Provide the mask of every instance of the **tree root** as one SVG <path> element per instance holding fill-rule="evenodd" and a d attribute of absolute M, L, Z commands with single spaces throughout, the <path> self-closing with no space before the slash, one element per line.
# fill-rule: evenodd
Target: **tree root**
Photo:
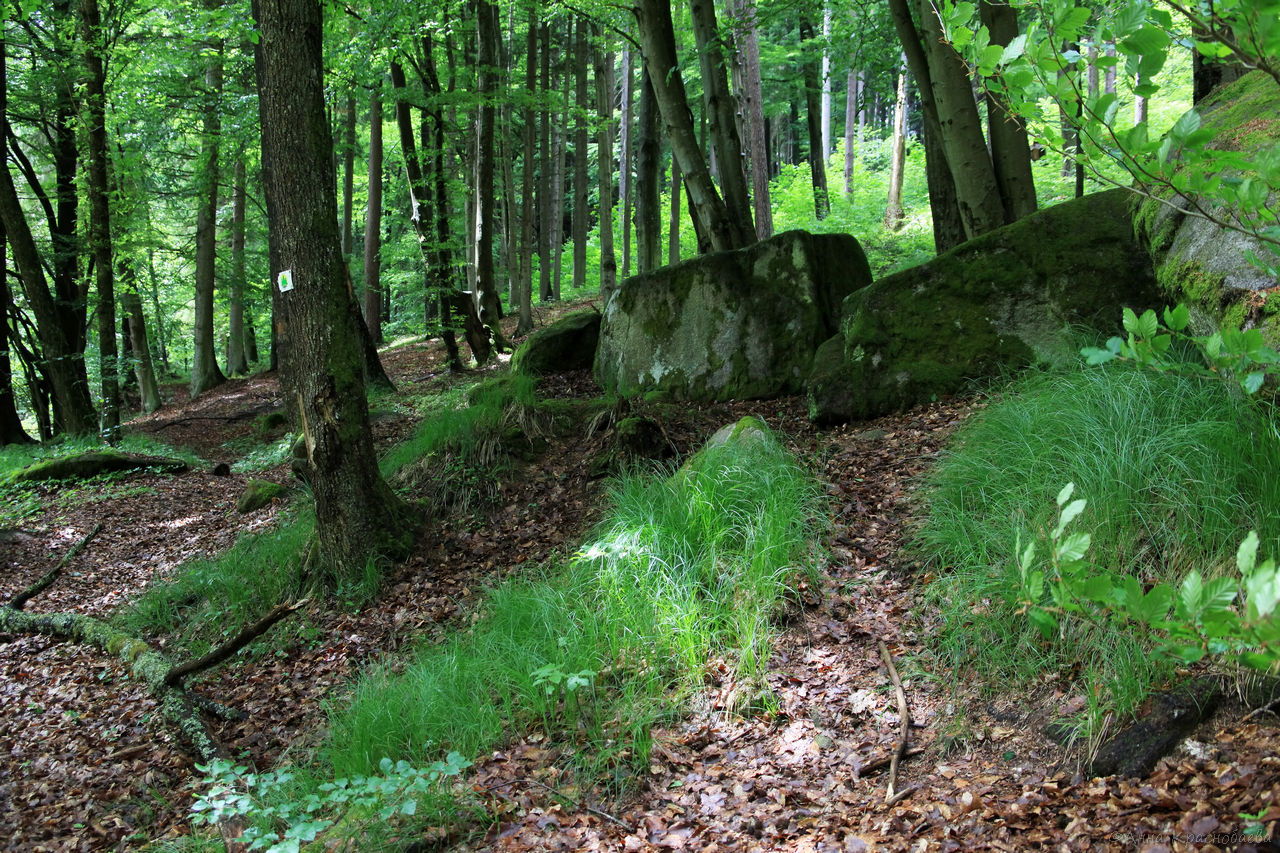
<path fill-rule="evenodd" d="M 885 805 L 891 805 L 901 800 L 913 790 L 909 788 L 895 794 L 899 761 L 907 752 L 909 732 L 911 723 L 908 705 L 903 687 L 890 653 L 884 642 L 880 639 L 878 646 L 883 661 L 894 684 L 899 711 L 901 733 L 899 742 L 892 755 L 885 799 Z"/>

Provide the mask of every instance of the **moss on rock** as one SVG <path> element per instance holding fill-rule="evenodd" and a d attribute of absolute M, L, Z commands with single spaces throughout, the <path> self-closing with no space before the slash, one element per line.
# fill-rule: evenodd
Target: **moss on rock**
<path fill-rule="evenodd" d="M 275 482 L 256 479 L 251 479 L 237 501 L 237 510 L 242 514 L 247 514 L 255 511 L 269 504 L 275 499 L 284 497 L 287 493 L 286 487 Z"/>
<path fill-rule="evenodd" d="M 569 314 L 552 324 L 531 334 L 517 350 L 511 360 L 512 373 L 534 376 L 592 367 L 599 338 L 601 315 L 594 308 Z"/>

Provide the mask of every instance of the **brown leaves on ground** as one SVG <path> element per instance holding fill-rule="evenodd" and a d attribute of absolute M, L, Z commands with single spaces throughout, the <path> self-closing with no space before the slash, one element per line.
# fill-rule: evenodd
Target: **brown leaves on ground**
<path fill-rule="evenodd" d="M 952 672 L 930 672 L 918 575 L 899 555 L 919 474 L 931 464 L 971 403 L 945 402 L 879 421 L 819 432 L 807 421 L 801 399 L 662 409 L 661 427 L 682 453 L 693 451 L 714 429 L 749 412 L 765 418 L 828 485 L 832 523 L 823 589 L 805 591 L 808 606 L 779 639 L 769 664 L 770 706 L 750 717 L 735 716 L 736 693 L 723 662 L 707 662 L 712 695 L 680 725 L 655 732 L 650 760 L 619 802 L 566 776 L 559 748 L 532 733 L 478 759 L 467 781 L 497 822 L 489 832 L 456 842 L 458 849 L 532 851 L 1067 849 L 1213 850 L 1235 847 L 1250 820 L 1280 827 L 1280 734 L 1274 716 L 1239 725 L 1239 709 L 1223 709 L 1197 736 L 1203 748 L 1168 759 L 1147 780 L 1079 779 L 1075 761 L 1040 735 L 1037 720 L 1072 700 L 1054 683 L 1033 695 L 984 696 Z M 577 544 L 601 511 L 601 484 L 586 475 L 601 437 L 552 441 L 551 449 L 504 484 L 489 516 L 435 520 L 410 559 L 394 571 L 377 603 L 357 612 L 331 605 L 310 615 L 314 627 L 273 656 L 244 656 L 204 677 L 199 690 L 250 715 L 245 722 L 221 724 L 215 731 L 231 752 L 265 770 L 288 749 L 305 750 L 325 724 L 323 702 L 338 699 L 363 666 L 425 634 L 438 636 L 469 614 L 484 587 Z M 145 694 L 116 661 L 75 646 L 32 636 L 0 638 L 0 824 L 9 829 L 8 850 L 128 850 L 152 839 L 185 832 L 193 768 Z M 104 531 L 28 609 L 106 613 L 191 557 L 223 551 L 241 531 L 271 523 L 274 508 L 241 518 L 233 505 L 247 478 L 193 471 L 177 476 L 136 475 L 103 488 L 104 500 L 64 500 L 66 486 L 40 486 L 44 509 L 4 542 L 0 596 L 6 599 L 45 573 L 96 522 Z M 235 458 L 224 443 L 249 435 L 259 416 L 282 406 L 271 375 L 233 382 L 135 422 L 136 427 L 218 462 Z M 404 394 L 454 383 L 436 342 L 392 350 L 383 361 Z M 896 701 L 875 644 L 885 640 L 904 679 L 914 727 L 896 786 L 911 792 L 892 806 L 884 805 L 888 757 L 900 735 Z M 539 393 L 563 397 L 596 395 L 588 374 L 549 377 Z M 375 421 L 375 436 L 384 446 L 412 430 L 411 415 L 397 412 Z"/>

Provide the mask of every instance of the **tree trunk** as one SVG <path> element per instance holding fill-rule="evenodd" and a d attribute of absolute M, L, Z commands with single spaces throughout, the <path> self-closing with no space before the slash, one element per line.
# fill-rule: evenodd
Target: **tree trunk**
<path fill-rule="evenodd" d="M 105 122 L 105 52 L 107 36 L 101 24 L 97 0 L 79 0 L 79 15 L 83 39 L 86 46 L 84 61 L 86 73 L 84 94 L 88 150 L 88 193 L 90 204 L 89 234 L 95 270 L 95 282 L 98 298 L 97 305 L 102 399 L 101 430 L 108 440 L 114 440 L 120 426 L 119 360 L 116 339 L 114 269 L 110 216 L 110 182 L 108 170 L 108 146 Z"/>
<path fill-rule="evenodd" d="M 383 192 L 383 146 L 382 135 L 383 113 L 380 87 L 375 86 L 370 101 L 370 147 L 368 159 L 368 202 L 365 224 L 363 282 L 363 306 L 364 322 L 375 345 L 382 342 L 381 317 L 381 247 Z"/>
<path fill-rule="evenodd" d="M 162 403 L 155 378 L 141 299 L 136 291 L 136 283 L 131 262 L 126 260 L 121 262 L 121 272 L 124 286 L 119 297 L 121 309 L 128 321 L 129 337 L 133 356 L 134 372 L 137 382 L 143 413 L 149 414 L 159 409 Z"/>
<path fill-rule="evenodd" d="M 539 257 L 539 292 L 541 301 L 548 302 L 552 297 L 552 253 L 555 249 L 552 237 L 553 231 L 553 170 L 552 131 L 553 115 L 550 99 L 552 84 L 550 65 L 550 25 L 544 21 L 539 28 L 539 40 L 541 44 L 540 67 L 540 78 L 544 104 L 539 114 L 539 148 L 541 167 L 539 171 L 538 195 L 539 225 L 538 245 Z"/>
<path fill-rule="evenodd" d="M 342 252 L 345 261 L 350 262 L 354 249 L 353 212 L 354 183 L 355 137 L 357 118 L 356 102 L 354 91 L 347 94 L 344 116 L 344 136 L 342 157 L 343 161 L 342 238 Z"/>
<path fill-rule="evenodd" d="M 331 138 L 324 112 L 321 9 L 317 0 L 253 0 L 253 14 L 260 33 L 255 50 L 262 135 L 263 178 L 274 259 L 291 270 L 293 289 L 280 294 L 277 318 L 281 373 L 281 392 L 289 408 L 297 407 L 297 424 L 304 433 L 303 453 L 293 466 L 314 494 L 317 530 L 323 561 L 341 577 L 359 576 L 376 558 L 401 556 L 413 540 L 404 506 L 382 479 L 371 439 L 355 304 L 346 284 L 347 273 L 341 257 Z"/>
<path fill-rule="evenodd" d="M 552 281 L 548 300 L 560 300 L 563 269 L 566 141 L 565 127 L 568 114 L 568 95 L 570 75 L 562 67 L 558 72 L 558 85 L 562 87 L 560 102 L 563 112 L 557 114 L 553 111 L 553 123 L 551 157 L 552 164 L 551 223 Z"/>
<path fill-rule="evenodd" d="M 809 161 L 814 203 L 815 215 L 818 220 L 824 219 L 828 214 L 830 207 L 826 177 L 821 120 L 821 85 L 818 60 L 812 53 L 813 29 L 805 18 L 800 24 L 800 39 L 806 42 L 811 54 L 803 61 L 803 72 L 806 108 L 806 121 L 808 133 Z"/>
<path fill-rule="evenodd" d="M 907 76 L 904 57 L 903 66 L 898 73 L 898 78 L 891 146 L 891 154 L 888 195 L 886 209 L 883 219 L 884 226 L 891 231 L 898 231 L 903 224 L 904 212 L 901 201 L 903 183 L 906 147 Z"/>
<path fill-rule="evenodd" d="M 671 180 L 668 237 L 668 265 L 673 265 L 680 262 L 681 220 L 682 175 L 678 159 L 673 156 L 671 166 Z"/>
<path fill-rule="evenodd" d="M 614 178 L 612 129 L 613 115 L 613 55 L 597 48 L 595 54 L 596 99 L 599 122 L 597 141 L 598 163 L 598 228 L 600 248 L 600 298 L 603 303 L 617 286 L 617 266 L 614 248 L 613 212 Z"/>
<path fill-rule="evenodd" d="M 536 130 L 534 105 L 537 96 L 538 44 L 536 11 L 529 7 L 526 43 L 526 95 L 528 99 L 523 111 L 524 126 L 523 137 L 523 187 L 521 203 L 521 244 L 522 258 L 520 279 L 517 285 L 519 293 L 519 311 L 516 335 L 525 335 L 533 331 L 532 302 L 532 263 L 534 252 L 534 198 L 537 168 L 535 156 L 535 142 Z"/>
<path fill-rule="evenodd" d="M 737 62 L 741 68 L 742 88 L 741 97 L 748 154 L 748 164 L 751 181 L 756 238 L 763 240 L 773 235 L 773 225 L 769 183 L 771 172 L 767 141 L 768 129 L 764 116 L 756 6 L 754 0 L 742 0 L 737 3 L 729 2 L 728 8 L 737 49 Z"/>
<path fill-rule="evenodd" d="M 743 148 L 737 122 L 737 103 L 729 91 L 727 68 L 713 0 L 690 0 L 694 34 L 701 67 L 705 109 L 713 154 L 727 212 L 738 237 L 745 245 L 755 241 L 756 230 L 752 220 L 752 208 L 743 159 Z"/>
<path fill-rule="evenodd" d="M 16 269 L 27 303 L 35 317 L 41 360 L 38 369 L 48 381 L 54 410 L 54 421 L 49 431 L 61 430 L 73 435 L 89 434 L 97 429 L 97 417 L 91 399 L 83 355 L 83 321 L 76 325 L 77 307 L 65 301 L 77 295 L 59 290 L 57 273 L 59 238 L 55 229 L 55 276 L 53 293 L 49 288 L 44 265 L 21 203 L 9 167 L 0 168 L 0 219 L 11 248 Z M 0 152 L 7 148 L 11 133 L 8 118 L 5 40 L 0 32 L 0 127 Z M 74 217 L 75 203 L 63 200 L 59 180 L 58 212 Z M 72 163 L 74 167 L 74 136 L 72 132 Z M 56 227 L 57 221 L 51 216 L 49 225 Z"/>
<path fill-rule="evenodd" d="M 857 126 L 856 111 L 859 100 L 858 91 L 860 80 L 858 73 L 854 69 L 850 68 L 847 75 L 846 86 L 846 103 L 844 135 L 845 146 L 844 153 L 845 158 L 844 167 L 844 193 L 846 197 L 851 196 L 853 192 L 854 165 L 856 157 L 856 132 Z"/>
<path fill-rule="evenodd" d="M 244 322 L 246 294 L 246 253 L 245 249 L 246 231 L 247 179 L 243 148 L 237 156 L 234 167 L 231 248 L 230 301 L 228 311 L 227 373 L 231 375 L 244 374 L 248 372 L 245 343 Z"/>
<path fill-rule="evenodd" d="M 639 103 L 637 126 L 637 150 L 635 215 L 636 221 L 637 267 L 641 274 L 661 267 L 661 219 L 660 200 L 661 154 L 658 125 L 659 118 L 649 72 L 641 63 L 641 92 Z"/>
<path fill-rule="evenodd" d="M 1000 196 L 1003 201 L 1005 221 L 1011 223 L 1035 212 L 1037 208 L 1036 194 L 1031 167 L 1030 144 L 1025 125 L 1009 110 L 1007 102 L 996 92 L 988 90 L 986 94 L 991 159 Z M 991 36 L 991 43 L 1006 46 L 1018 35 L 1017 12 L 1012 6 L 981 0 L 980 11 L 982 23 L 987 26 Z"/>
<path fill-rule="evenodd" d="M 575 87 L 575 109 L 573 164 L 573 192 L 574 202 L 572 214 L 573 264 L 573 289 L 579 292 L 586 287 L 586 263 L 589 216 L 589 198 L 588 175 L 589 160 L 588 119 L 590 112 L 587 75 L 588 63 L 587 24 L 585 18 L 579 18 L 574 41 Z"/>
<path fill-rule="evenodd" d="M 832 10 L 830 0 L 824 0 L 823 7 L 821 70 L 821 120 L 822 158 L 824 163 L 832 152 L 832 86 L 830 49 L 831 45 Z"/>
<path fill-rule="evenodd" d="M 706 235 L 713 251 L 725 251 L 745 246 L 755 241 L 754 229 L 743 230 L 743 224 L 732 216 L 716 189 L 697 141 L 683 79 L 678 67 L 670 4 L 670 0 L 640 0 L 634 8 L 638 23 L 641 49 L 659 110 L 665 125 L 675 159 L 679 161 L 691 201 L 691 216 L 698 231 Z"/>
<path fill-rule="evenodd" d="M 10 349 L 17 337 L 17 330 L 10 327 L 9 317 L 14 308 L 6 276 L 0 276 L 0 447 L 12 444 L 29 444 L 35 442 L 24 430 L 17 410 L 16 399 L 13 392 Z M 0 269 L 4 269 L 6 242 L 0 232 Z"/>
<path fill-rule="evenodd" d="M 491 336 L 493 346 L 500 352 L 509 351 L 511 347 L 500 327 L 502 312 L 495 279 L 493 254 L 494 170 L 495 163 L 494 132 L 498 79 L 495 70 L 497 62 L 497 41 L 499 37 L 499 23 L 497 7 L 489 0 L 478 0 L 478 84 L 481 100 L 477 111 L 475 173 L 475 203 L 476 289 L 474 294 L 479 318 Z"/>
<path fill-rule="evenodd" d="M 624 280 L 630 276 L 631 264 L 631 214 L 633 201 L 632 196 L 632 133 L 631 128 L 633 75 L 631 50 L 624 48 L 621 55 L 622 74 L 620 91 L 621 115 L 619 137 L 619 206 L 621 210 L 620 222 L 622 234 L 622 261 L 621 276 Z"/>
<path fill-rule="evenodd" d="M 220 39 L 214 46 L 206 72 L 201 136 L 200 201 L 197 213 L 195 258 L 195 308 L 190 395 L 194 397 L 224 382 L 225 377 L 217 364 L 214 335 L 214 310 L 216 227 L 219 183 L 219 151 L 221 131 L 220 104 L 223 85 L 222 43 Z"/>

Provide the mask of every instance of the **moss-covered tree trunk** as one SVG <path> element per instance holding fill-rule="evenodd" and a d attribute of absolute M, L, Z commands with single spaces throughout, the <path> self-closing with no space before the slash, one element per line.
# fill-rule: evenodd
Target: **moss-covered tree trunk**
<path fill-rule="evenodd" d="M 255 52 L 262 132 L 263 175 L 273 259 L 293 287 L 279 293 L 276 318 L 282 394 L 306 435 L 304 452 L 294 468 L 313 490 L 322 559 L 339 573 L 361 572 L 374 557 L 402 555 L 410 541 L 403 505 L 380 476 L 370 434 L 357 313 L 341 258 L 332 139 L 324 108 L 322 56 L 322 15 L 318 0 L 254 0 L 253 11 L 260 35 Z"/>

